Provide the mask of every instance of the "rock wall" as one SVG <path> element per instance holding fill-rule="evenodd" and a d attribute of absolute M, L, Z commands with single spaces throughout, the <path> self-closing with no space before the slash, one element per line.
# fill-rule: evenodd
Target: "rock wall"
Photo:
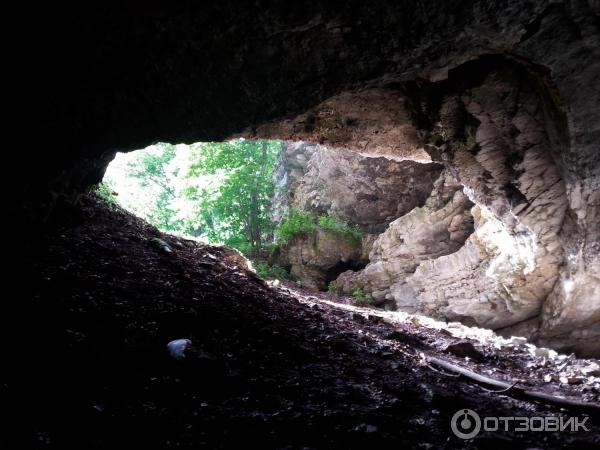
<path fill-rule="evenodd" d="M 296 236 L 282 248 L 283 257 L 291 268 L 290 275 L 303 286 L 309 288 L 323 290 L 327 288 L 329 282 L 336 278 L 343 269 L 353 267 L 357 269 L 365 264 L 362 260 L 362 246 L 361 242 L 349 238 L 341 234 L 326 230 L 318 229 L 313 233 Z"/>
<path fill-rule="evenodd" d="M 436 163 L 419 163 L 408 160 L 395 160 L 390 158 L 366 156 L 346 149 L 326 149 L 322 147 L 313 153 L 308 163 L 306 175 L 301 179 L 295 192 L 293 204 L 301 210 L 310 210 L 319 213 L 331 213 L 346 221 L 353 223 L 364 233 L 379 233 L 386 229 L 390 222 L 424 203 L 443 167 Z"/>
<path fill-rule="evenodd" d="M 561 99 L 542 72 L 521 63 L 497 57 L 486 57 L 449 71 L 445 80 L 421 87 L 412 100 L 410 122 L 419 132 L 407 125 L 400 129 L 414 138 L 415 148 L 424 147 L 434 160 L 444 164 L 446 168 L 425 204 L 420 198 L 428 189 L 410 192 L 416 177 L 407 177 L 398 184 L 386 179 L 394 170 L 377 173 L 373 166 L 361 171 L 357 162 L 365 160 L 366 153 L 314 151 L 303 161 L 302 176 L 294 181 L 293 203 L 301 209 L 335 213 L 371 233 L 373 243 L 365 269 L 344 272 L 335 282 L 342 291 L 350 294 L 357 286 L 370 293 L 379 305 L 424 313 L 436 317 L 494 329 L 502 333 L 523 335 L 547 345 L 584 354 L 599 354 L 600 328 L 599 228 L 588 225 L 598 218 L 598 176 L 578 178 L 564 156 L 571 143 L 568 122 Z M 394 210 L 386 200 L 390 192 L 399 192 L 421 204 L 407 204 Z M 378 145 L 372 151 L 393 153 L 393 146 Z M 386 155 L 388 165 L 395 163 L 394 155 Z M 387 196 L 373 195 L 378 186 Z M 406 160 L 402 169 L 409 176 Z M 338 98 L 327 104 L 335 106 Z"/>
<path fill-rule="evenodd" d="M 281 222 L 289 211 L 293 202 L 296 191 L 301 181 L 308 169 L 308 162 L 314 152 L 319 146 L 300 141 L 296 142 L 287 142 L 283 144 L 283 149 L 276 162 L 272 177 L 275 187 L 275 191 L 272 203 L 272 218 L 275 223 Z"/>
<path fill-rule="evenodd" d="M 453 261 L 446 260 L 426 265 L 415 273 L 413 290 L 417 289 L 425 311 L 436 310 L 432 298 L 442 292 L 453 314 L 462 314 L 473 318 L 476 323 L 511 333 L 525 334 L 564 349 L 597 354 L 600 350 L 600 294 L 598 234 L 582 223 L 588 214 L 597 215 L 597 205 L 591 194 L 598 178 L 594 176 L 581 180 L 574 178 L 564 158 L 565 150 L 570 147 L 568 120 L 563 113 L 561 100 L 540 74 L 513 63 L 486 72 L 478 86 L 464 88 L 463 93 L 445 96 L 440 111 L 440 131 L 446 144 L 439 155 L 454 172 L 478 207 L 475 233 Z M 472 273 L 485 270 L 485 276 L 475 276 L 478 280 L 472 287 L 466 287 L 459 261 L 471 261 L 465 268 Z M 438 285 L 434 273 L 446 272 Z M 449 268 L 454 262 L 456 282 L 451 281 L 453 277 Z M 482 286 L 482 280 L 494 280 Z M 576 291 L 577 301 L 570 294 Z M 454 309 L 453 303 L 463 305 Z"/>
<path fill-rule="evenodd" d="M 402 286 L 422 262 L 455 252 L 462 247 L 473 230 L 473 219 L 470 213 L 472 203 L 462 191 L 462 186 L 454 180 L 452 176 L 445 171 L 435 183 L 434 189 L 424 205 L 416 208 L 392 222 L 386 230 L 375 239 L 369 257 L 369 263 L 362 272 L 345 272 L 335 282 L 344 293 L 351 293 L 357 286 L 370 293 L 377 304 L 385 304 L 389 307 L 415 311 L 419 310 L 416 304 L 414 295 L 405 295 Z"/>
<path fill-rule="evenodd" d="M 346 92 L 336 95 L 313 107 L 308 111 L 293 118 L 265 124 L 243 133 L 247 137 L 266 137 L 283 138 L 291 142 L 307 141 L 316 142 L 329 148 L 343 148 L 370 155 L 382 155 L 399 159 L 407 159 L 423 162 L 432 161 L 424 149 L 423 131 L 413 123 L 406 93 L 396 87 L 373 87 Z"/>
<path fill-rule="evenodd" d="M 442 170 L 442 164 L 427 162 L 420 163 L 414 161 L 367 155 L 345 149 L 334 149 L 302 142 L 286 142 L 273 174 L 276 190 L 273 202 L 273 220 L 279 222 L 291 208 L 310 212 L 317 216 L 329 214 L 359 229 L 363 233 L 361 242 L 353 243 L 343 236 L 319 230 L 309 236 L 300 236 L 282 247 L 281 263 L 291 266 L 291 274 L 306 286 L 322 289 L 340 273 L 344 267 L 358 269 L 368 262 L 368 256 L 376 236 L 388 227 L 389 223 L 425 202 Z M 332 278 L 332 270 L 337 272 Z"/>
<path fill-rule="evenodd" d="M 379 233 L 386 229 L 391 221 L 424 203 L 433 188 L 433 184 L 442 170 L 442 164 L 427 162 L 418 162 L 386 156 L 378 157 L 341 148 L 330 148 L 300 141 L 286 143 L 275 167 L 273 178 L 276 188 L 273 204 L 273 217 L 276 222 L 283 217 L 290 207 L 319 214 L 332 214 L 355 225 L 366 234 Z"/>

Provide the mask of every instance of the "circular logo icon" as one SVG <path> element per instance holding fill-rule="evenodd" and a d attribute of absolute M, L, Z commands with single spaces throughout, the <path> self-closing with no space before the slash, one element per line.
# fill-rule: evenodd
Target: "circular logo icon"
<path fill-rule="evenodd" d="M 476 436 L 480 432 L 481 426 L 481 420 L 479 415 L 475 411 L 468 409 L 463 409 L 456 412 L 451 419 L 451 429 L 456 436 L 462 439 L 470 439 Z"/>

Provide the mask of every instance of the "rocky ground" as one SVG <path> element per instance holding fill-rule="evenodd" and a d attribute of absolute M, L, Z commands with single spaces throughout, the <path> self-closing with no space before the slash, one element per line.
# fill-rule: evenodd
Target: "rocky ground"
<path fill-rule="evenodd" d="M 526 433 L 486 432 L 467 442 L 452 435 L 449 418 L 460 408 L 470 408 L 485 416 L 526 416 L 570 413 L 547 405 L 513 399 L 510 392 L 494 393 L 426 363 L 426 356 L 436 356 L 484 374 L 538 390 L 590 402 L 598 400 L 599 390 L 593 363 L 534 348 L 520 341 L 498 340 L 454 323 L 447 329 L 415 316 L 352 306 L 347 299 L 304 293 L 289 284 L 272 287 L 243 268 L 243 262 L 227 251 L 168 236 L 123 211 L 110 207 L 93 197 L 84 197 L 70 224 L 44 236 L 32 237 L 33 246 L 13 266 L 27 269 L 25 282 L 8 282 L 18 288 L 2 306 L 3 359 L 0 388 L 0 414 L 10 420 L 3 423 L 0 439 L 1 447 L 84 448 L 237 448 L 241 445 L 262 448 L 507 448 L 598 448 L 600 433 L 597 414 L 589 419 L 590 432 Z M 171 359 L 165 345 L 175 338 L 188 338 L 194 343 L 183 362 Z"/>

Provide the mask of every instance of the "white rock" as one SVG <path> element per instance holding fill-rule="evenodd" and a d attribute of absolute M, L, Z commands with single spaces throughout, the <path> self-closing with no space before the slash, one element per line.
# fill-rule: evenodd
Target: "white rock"
<path fill-rule="evenodd" d="M 515 347 L 520 347 L 524 346 L 527 342 L 527 339 L 523 337 L 512 336 L 510 340 L 509 345 L 511 345 Z"/>
<path fill-rule="evenodd" d="M 185 350 L 191 347 L 192 343 L 190 339 L 175 339 L 177 340 L 170 341 L 167 345 L 168 350 L 171 356 L 172 357 L 177 360 L 182 360 L 185 356 Z"/>
<path fill-rule="evenodd" d="M 594 362 L 592 362 L 585 366 L 580 368 L 580 372 L 586 376 L 596 376 L 600 375 L 600 365 Z"/>

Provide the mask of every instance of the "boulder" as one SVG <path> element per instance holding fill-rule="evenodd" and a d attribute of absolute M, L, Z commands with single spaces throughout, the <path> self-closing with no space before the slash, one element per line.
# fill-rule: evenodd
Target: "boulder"
<path fill-rule="evenodd" d="M 314 233 L 297 235 L 282 247 L 282 257 L 291 267 L 290 275 L 305 287 L 322 290 L 326 289 L 329 282 L 336 278 L 339 273 L 348 268 L 359 268 L 365 264 L 361 259 L 362 251 L 361 242 L 330 230 L 317 229 Z"/>

